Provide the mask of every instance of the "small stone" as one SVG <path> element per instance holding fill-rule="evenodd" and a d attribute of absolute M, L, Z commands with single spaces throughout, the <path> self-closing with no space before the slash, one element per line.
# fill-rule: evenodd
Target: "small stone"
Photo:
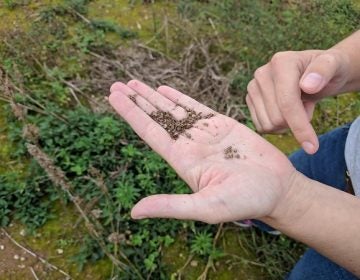
<path fill-rule="evenodd" d="M 26 235 L 26 231 L 23 229 L 22 229 L 19 234 L 22 236 L 25 236 Z"/>
<path fill-rule="evenodd" d="M 183 258 L 183 254 L 181 253 L 180 252 L 179 257 Z"/>
<path fill-rule="evenodd" d="M 24 257 L 20 257 L 20 261 L 22 261 L 22 262 L 26 260 L 26 258 Z"/>
<path fill-rule="evenodd" d="M 4 245 L 0 245 L 0 250 L 4 250 L 5 248 L 5 246 Z"/>
<path fill-rule="evenodd" d="M 27 267 L 23 264 L 17 266 L 21 269 L 25 269 L 23 268 Z"/>
<path fill-rule="evenodd" d="M 98 219 L 100 218 L 102 214 L 102 210 L 100 209 L 94 209 L 91 211 L 91 215 L 92 214 L 94 218 Z"/>
<path fill-rule="evenodd" d="M 63 249 L 56 249 L 56 251 L 58 255 L 62 255 L 64 253 Z"/>
<path fill-rule="evenodd" d="M 14 254 L 14 258 L 15 260 L 19 260 L 20 256 L 19 258 L 19 255 L 16 254 L 15 256 Z"/>
<path fill-rule="evenodd" d="M 197 267 L 198 265 L 198 261 L 194 260 L 190 262 L 190 265 L 193 267 Z"/>

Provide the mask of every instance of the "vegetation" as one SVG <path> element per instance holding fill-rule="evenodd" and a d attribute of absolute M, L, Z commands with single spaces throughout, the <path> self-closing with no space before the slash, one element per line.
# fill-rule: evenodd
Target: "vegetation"
<path fill-rule="evenodd" d="M 258 268 L 259 275 L 267 279 L 278 279 L 288 272 L 302 252 L 303 246 L 285 237 L 270 237 L 258 232 L 236 232 L 246 240 L 246 247 L 256 255 L 256 261 L 250 261 L 224 248 L 226 226 L 212 226 L 201 223 L 169 220 L 156 220 L 132 221 L 129 212 L 135 202 L 142 197 L 157 193 L 187 193 L 188 187 L 165 162 L 145 145 L 122 120 L 118 119 L 103 99 L 112 81 L 134 77 L 143 78 L 154 86 L 166 81 L 173 72 L 172 85 L 191 94 L 211 106 L 251 126 L 244 100 L 246 85 L 255 69 L 266 62 L 275 52 L 288 49 L 327 48 L 359 27 L 360 10 L 349 0 L 337 0 L 325 5 L 319 0 L 295 1 L 200 1 L 188 0 L 171 3 L 164 2 L 149 4 L 138 1 L 116 1 L 132 10 L 149 10 L 141 30 L 127 25 L 116 18 L 92 17 L 95 9 L 108 5 L 110 9 L 116 9 L 106 1 L 64 0 L 54 4 L 46 4 L 37 11 L 37 20 L 21 27 L 1 31 L 0 61 L 1 87 L 0 95 L 6 115 L 6 128 L 1 128 L 12 145 L 6 152 L 8 162 L 25 162 L 24 166 L 13 168 L 0 168 L 0 226 L 7 226 L 12 221 L 22 222 L 32 232 L 61 216 L 61 210 L 52 211 L 60 201 L 64 208 L 74 205 L 79 217 L 76 226 L 85 236 L 77 242 L 79 250 L 71 259 L 81 271 L 86 264 L 108 257 L 114 268 L 103 277 L 125 279 L 169 279 L 170 275 L 180 278 L 181 272 L 178 266 L 176 276 L 163 260 L 167 250 L 180 239 L 191 256 L 201 261 L 206 269 L 199 272 L 205 280 L 212 265 L 218 261 L 233 265 L 237 262 Z M 314 123 L 321 132 L 352 119 L 360 108 L 359 95 L 342 98 L 325 100 L 320 106 Z M 8 12 L 30 9 L 30 1 L 5 1 L 4 9 Z M 133 39 L 141 39 L 144 45 L 133 45 Z M 59 244 L 65 246 L 70 237 Z M 141 60 L 141 65 L 136 64 L 136 59 Z M 136 54 L 127 51 L 136 50 Z"/>

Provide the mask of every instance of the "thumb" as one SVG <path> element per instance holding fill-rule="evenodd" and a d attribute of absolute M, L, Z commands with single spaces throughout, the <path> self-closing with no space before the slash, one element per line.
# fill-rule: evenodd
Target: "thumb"
<path fill-rule="evenodd" d="M 184 220 L 195 220 L 210 223 L 216 223 L 213 211 L 210 206 L 210 202 L 202 199 L 198 192 L 193 194 L 170 195 L 166 194 L 153 195 L 142 199 L 134 206 L 131 212 L 131 217 L 135 219 L 154 218 L 172 218 Z"/>
<path fill-rule="evenodd" d="M 316 57 L 308 66 L 305 72 L 302 76 L 300 80 L 300 87 L 304 92 L 309 94 L 313 94 L 317 93 L 322 90 L 337 73 L 338 69 L 340 68 L 340 64 L 335 54 L 329 53 L 325 53 Z"/>

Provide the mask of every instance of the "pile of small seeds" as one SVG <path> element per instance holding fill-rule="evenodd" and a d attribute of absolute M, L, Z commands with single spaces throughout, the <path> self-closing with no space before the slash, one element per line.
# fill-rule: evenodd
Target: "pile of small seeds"
<path fill-rule="evenodd" d="M 186 109 L 187 117 L 181 120 L 177 120 L 168 112 L 161 111 L 159 110 L 150 114 L 150 117 L 162 126 L 169 134 L 172 139 L 178 139 L 180 135 L 193 127 L 196 122 L 202 119 L 208 119 L 214 116 L 214 114 L 210 114 L 204 115 L 201 113 L 197 113 L 193 110 L 189 109 Z M 191 134 L 189 137 L 189 133 L 185 133 L 187 138 L 191 138 Z"/>
<path fill-rule="evenodd" d="M 232 146 L 228 146 L 228 147 L 224 149 L 224 155 L 225 159 L 234 159 L 232 158 L 240 159 L 240 155 L 238 153 L 237 149 L 233 148 Z"/>

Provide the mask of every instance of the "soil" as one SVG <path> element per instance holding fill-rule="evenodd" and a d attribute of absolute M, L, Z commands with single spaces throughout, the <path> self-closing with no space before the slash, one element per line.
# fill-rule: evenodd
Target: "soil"
<path fill-rule="evenodd" d="M 168 112 L 161 111 L 161 110 L 154 112 L 149 116 L 153 119 L 163 127 L 169 134 L 172 139 L 177 140 L 181 134 L 185 133 L 186 138 L 191 138 L 191 135 L 185 131 L 192 128 L 196 122 L 202 119 L 209 119 L 215 115 L 211 113 L 204 116 L 202 112 L 198 113 L 191 109 L 185 109 L 187 112 L 187 117 L 181 120 L 177 120 Z"/>
<path fill-rule="evenodd" d="M 0 231 L 0 279 L 35 279 L 33 272 L 40 279 L 50 279 L 46 277 L 50 277 L 52 279 L 65 279 L 66 277 L 55 271 L 50 270 L 48 267 L 37 258 L 31 255 L 24 250 L 14 244 L 4 233 Z"/>

